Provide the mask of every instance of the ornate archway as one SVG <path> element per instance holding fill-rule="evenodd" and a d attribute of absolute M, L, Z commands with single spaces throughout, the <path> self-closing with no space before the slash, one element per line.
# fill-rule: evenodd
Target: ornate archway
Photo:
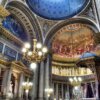
<path fill-rule="evenodd" d="M 52 64 L 48 66 L 48 69 L 46 65 L 46 69 L 50 70 L 52 66 L 52 65 L 65 67 L 75 67 L 75 71 L 77 68 L 75 66 L 75 62 L 77 62 L 72 59 L 72 57 L 73 59 L 75 55 L 77 56 L 79 56 L 75 54 L 73 57 L 73 55 L 75 49 L 76 48 L 76 44 L 78 45 L 78 49 L 80 44 L 83 47 L 80 41 L 79 43 L 78 41 L 80 40 L 81 41 L 84 39 L 85 39 L 85 34 L 87 39 L 88 37 L 88 39 L 89 40 L 84 40 L 83 45 L 85 41 L 86 43 L 84 44 L 90 44 L 86 47 L 90 47 L 88 46 L 91 45 L 93 41 L 90 40 L 92 40 L 92 36 L 97 35 L 97 34 L 99 31 L 99 29 L 95 22 L 91 21 L 90 19 L 84 18 L 73 18 L 71 19 L 64 21 L 60 22 L 51 29 L 48 33 L 45 39 L 45 44 L 48 45 L 48 46 L 52 52 L 53 55 L 49 55 L 53 57 L 52 58 L 49 63 L 50 63 Z M 64 69 L 62 72 L 61 68 L 59 68 L 57 69 L 59 73 L 55 75 L 60 76 L 67 76 L 68 73 L 70 73 L 69 69 L 66 73 L 66 75 L 60 75 L 63 74 L 64 74 Z M 71 52 L 66 54 L 67 50 L 66 52 L 67 48 L 66 50 L 66 44 L 68 48 L 68 45 L 72 47 L 72 49 L 68 51 L 72 51 Z M 89 48 L 85 50 L 81 49 L 83 50 L 80 55 L 84 52 L 89 50 Z M 48 74 L 48 77 L 52 78 L 51 73 L 52 75 L 52 72 Z M 78 74 L 76 75 L 73 71 L 73 76 L 77 76 Z M 78 36 L 78 33 L 79 35 L 80 33 L 79 37 L 81 37 L 79 40 Z M 93 74 L 90 70 L 90 75 Z M 55 57 L 54 53 L 57 54 Z M 65 44 L 65 49 L 63 46 Z M 77 43 L 74 42 L 77 41 L 77 42 Z M 91 41 L 91 42 L 91 43 L 88 42 Z M 63 50 L 65 52 L 62 52 Z M 71 53 L 72 55 L 70 55 L 70 53 Z M 78 75 L 82 75 L 83 74 L 81 74 Z M 93 44 L 95 45 L 94 42 Z M 73 49 L 74 45 L 75 47 L 75 48 L 74 47 Z M 83 76 L 85 75 L 84 73 Z M 70 76 L 69 74 L 68 77 Z M 82 35 L 83 33 L 84 35 Z M 54 41 L 54 45 L 53 43 Z M 58 44 L 58 48 L 57 46 Z M 59 45 L 63 45 L 61 46 Z M 56 51 L 55 49 L 56 47 Z M 60 50 L 61 52 L 59 52 Z M 84 70 L 86 70 L 85 68 Z M 91 34 L 92 32 L 92 35 Z M 65 41 L 62 41 L 63 40 Z M 72 45 L 73 43 L 73 46 Z"/>
<path fill-rule="evenodd" d="M 6 6 L 6 8 L 17 20 L 21 23 L 28 34 L 30 34 L 30 38 L 33 39 L 31 38 L 36 38 L 40 41 L 43 41 L 41 28 L 40 27 L 39 23 L 37 19 L 33 13 L 32 14 L 29 8 L 28 10 L 28 7 L 24 4 L 22 2 L 16 1 L 10 1 L 12 2 L 8 2 Z"/>
<path fill-rule="evenodd" d="M 58 23 L 53 27 L 51 27 L 53 28 L 49 30 L 45 38 L 45 39 L 44 43 L 50 46 L 50 42 L 51 43 L 53 38 L 55 35 L 56 31 L 65 26 L 71 24 L 76 23 L 80 23 L 87 24 L 87 26 L 91 28 L 91 29 L 95 31 L 95 33 L 98 33 L 100 31 L 97 24 L 92 20 L 85 17 L 76 17 L 78 18 L 73 18 L 66 20 L 62 21 Z"/>

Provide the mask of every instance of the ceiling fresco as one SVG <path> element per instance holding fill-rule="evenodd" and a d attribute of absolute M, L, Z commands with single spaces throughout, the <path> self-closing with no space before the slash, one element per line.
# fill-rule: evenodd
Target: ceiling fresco
<path fill-rule="evenodd" d="M 94 34 L 93 34 L 94 32 L 84 24 L 77 23 L 75 24 L 71 24 L 64 27 L 57 31 L 55 36 L 54 37 L 52 44 L 52 50 L 55 56 L 56 55 L 57 55 L 63 58 L 79 58 L 81 54 L 82 55 L 85 52 L 93 52 L 98 49 L 97 48 L 97 47 L 95 48 L 96 43 L 95 42 Z"/>
<path fill-rule="evenodd" d="M 52 20 L 60 20 L 72 17 L 76 15 L 82 11 L 88 4 L 90 0 L 26 0 L 26 2 L 32 11 L 38 15 L 44 18 Z"/>

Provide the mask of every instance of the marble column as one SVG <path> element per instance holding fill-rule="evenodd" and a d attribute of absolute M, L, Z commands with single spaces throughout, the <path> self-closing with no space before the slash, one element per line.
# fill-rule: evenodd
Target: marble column
<path fill-rule="evenodd" d="M 39 86 L 38 99 L 36 100 L 44 100 L 44 62 L 42 62 L 40 63 L 40 67 L 39 80 Z"/>
<path fill-rule="evenodd" d="M 24 74 L 22 73 L 20 73 L 19 81 L 18 86 L 18 97 L 21 98 L 22 98 L 23 94 L 22 84 L 24 81 Z"/>
<path fill-rule="evenodd" d="M 8 1 L 9 0 L 1 0 L 0 3 L 1 5 L 5 6 Z"/>
<path fill-rule="evenodd" d="M 18 89 L 18 80 L 16 78 L 15 83 L 14 93 L 14 97 L 17 97 Z"/>
<path fill-rule="evenodd" d="M 84 98 L 86 98 L 87 94 L 87 83 L 85 83 L 84 95 Z"/>
<path fill-rule="evenodd" d="M 55 90 L 54 86 L 54 82 L 53 81 L 52 86 L 54 91 L 55 91 L 54 88 Z M 52 100 L 53 100 L 55 96 L 55 95 L 53 91 Z"/>
<path fill-rule="evenodd" d="M 6 45 L 5 44 L 3 45 L 2 54 L 4 54 L 5 47 Z"/>
<path fill-rule="evenodd" d="M 99 87 L 99 82 L 97 81 L 95 82 L 96 86 L 96 100 L 99 100 L 99 90 L 98 87 L 99 89 L 98 85 Z"/>
<path fill-rule="evenodd" d="M 58 83 L 56 83 L 56 100 L 59 100 L 58 95 Z"/>
<path fill-rule="evenodd" d="M 34 70 L 33 81 L 33 86 L 31 96 L 32 94 L 32 100 L 36 100 L 37 99 L 38 91 L 38 84 L 39 76 L 38 78 L 39 74 L 39 64 L 37 64 L 37 68 Z"/>
<path fill-rule="evenodd" d="M 91 81 L 90 83 L 93 94 L 94 98 L 95 96 L 93 84 Z"/>
<path fill-rule="evenodd" d="M 62 92 L 62 100 L 64 100 L 64 94 L 63 83 L 61 84 Z"/>
<path fill-rule="evenodd" d="M 65 95 L 65 99 L 67 97 L 67 99 L 70 100 L 71 96 L 70 98 L 70 88 L 69 90 L 70 87 L 68 83 L 67 88 L 67 95 L 66 97 L 66 92 Z M 65 91 L 66 91 L 66 90 L 65 89 Z"/>
<path fill-rule="evenodd" d="M 47 88 L 51 88 L 49 83 L 50 79 L 50 69 L 49 71 L 50 67 L 49 69 L 50 65 L 49 57 L 48 56 L 45 62 L 45 90 Z M 46 92 L 45 95 L 46 100 L 48 99 L 47 94 Z"/>
<path fill-rule="evenodd" d="M 6 70 L 3 77 L 2 86 L 2 90 L 4 95 L 7 96 L 8 93 L 10 88 L 9 89 L 11 80 L 12 69 L 10 68 L 11 69 L 6 69 Z"/>

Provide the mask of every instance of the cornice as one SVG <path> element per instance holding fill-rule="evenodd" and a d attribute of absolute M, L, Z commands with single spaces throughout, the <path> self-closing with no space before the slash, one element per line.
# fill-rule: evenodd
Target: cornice
<path fill-rule="evenodd" d="M 67 83 L 68 85 L 69 81 L 68 79 L 71 77 L 67 76 L 60 76 L 52 74 L 52 78 L 54 83 Z M 92 75 L 80 76 L 83 78 L 83 82 L 81 83 L 94 82 L 95 82 L 95 75 L 94 74 L 90 74 Z"/>
<path fill-rule="evenodd" d="M 26 67 L 28 66 L 26 66 L 21 62 L 17 61 L 9 62 L 3 59 L 0 59 L 0 64 L 5 66 L 6 69 L 11 68 L 12 70 L 16 70 L 20 73 L 23 73 L 27 76 L 31 77 L 33 74 L 33 72 Z"/>
<path fill-rule="evenodd" d="M 57 54 L 53 54 L 52 59 L 54 60 L 52 61 L 61 62 L 69 63 L 78 61 L 79 58 L 68 58 L 62 57 L 62 56 Z"/>
<path fill-rule="evenodd" d="M 30 76 L 34 73 L 28 69 L 27 66 L 26 66 L 21 62 L 17 61 L 13 61 L 11 64 L 12 68 L 17 70 L 21 72 L 24 72 L 25 75 Z"/>
<path fill-rule="evenodd" d="M 74 63 L 67 63 L 59 62 L 55 61 L 57 62 L 53 61 L 52 62 L 52 67 L 53 65 L 56 66 L 61 67 L 59 66 L 64 67 L 75 67 L 77 65 Z"/>

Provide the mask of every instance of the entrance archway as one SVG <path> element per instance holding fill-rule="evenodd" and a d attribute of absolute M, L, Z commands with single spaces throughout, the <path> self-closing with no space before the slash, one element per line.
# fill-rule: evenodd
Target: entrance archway
<path fill-rule="evenodd" d="M 96 44 L 93 41 L 95 36 L 93 36 L 98 34 L 99 30 L 96 24 L 88 19 L 82 18 L 74 18 L 64 21 L 60 22 L 60 23 L 52 28 L 48 33 L 45 39 L 45 44 L 48 45 L 48 46 L 52 52 L 53 55 L 49 55 L 52 57 L 51 64 L 48 69 L 53 69 L 53 66 L 56 66 L 53 72 L 55 73 L 52 73 L 52 70 L 48 75 L 50 78 L 50 85 L 52 80 L 53 80 L 54 75 L 52 76 L 51 74 L 56 74 L 56 81 L 58 76 L 59 79 L 59 75 L 62 79 L 63 80 L 67 80 L 64 82 L 68 82 L 68 78 L 70 77 L 78 76 L 82 76 L 82 74 L 78 73 L 79 71 L 80 70 L 76 68 L 75 63 L 77 61 L 76 57 L 77 58 L 82 54 L 87 51 L 95 51 L 90 47 L 93 46 L 93 48 Z M 92 75 L 93 73 L 88 69 L 82 69 L 82 72 L 85 71 L 85 73 L 83 73 L 83 77 L 85 75 Z M 56 99 L 61 99 L 57 97 L 56 95 Z M 70 68 L 68 67 L 73 67 L 72 69 Z M 64 76 L 67 77 L 67 78 L 64 78 Z M 87 38 L 89 39 L 85 39 L 85 37 Z M 88 70 L 87 72 L 86 74 L 86 70 Z M 77 53 L 74 52 L 78 51 L 77 52 Z M 74 72 L 77 71 L 77 73 Z M 88 72 L 89 70 L 90 72 L 90 73 Z M 84 43 L 83 41 L 84 39 Z M 77 47 L 77 51 L 76 49 Z M 68 70 L 70 69 L 70 71 Z M 85 35 L 82 35 L 83 34 Z M 80 49 L 82 50 L 79 50 Z M 47 67 L 46 68 L 47 70 Z"/>

